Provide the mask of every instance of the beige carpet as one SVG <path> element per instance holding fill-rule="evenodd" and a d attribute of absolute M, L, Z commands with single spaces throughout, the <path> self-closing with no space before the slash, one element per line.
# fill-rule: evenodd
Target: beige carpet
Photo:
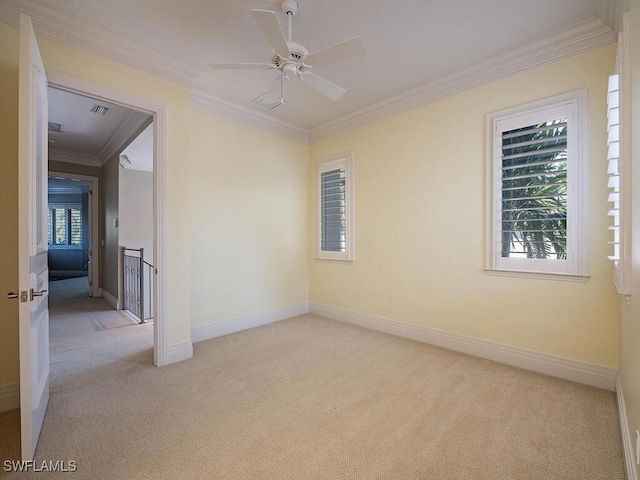
<path fill-rule="evenodd" d="M 623 480 L 623 472 L 615 398 L 613 393 L 467 356 L 311 315 L 307 315 L 193 345 L 195 359 L 159 369 L 152 366 L 152 325 L 135 325 L 84 332 L 66 339 L 56 335 L 58 317 L 52 314 L 52 383 L 50 400 L 36 460 L 75 460 L 79 471 L 66 474 L 0 474 L 4 478 L 143 479 L 535 479 Z M 0 427 L 12 413 L 0 415 Z"/>

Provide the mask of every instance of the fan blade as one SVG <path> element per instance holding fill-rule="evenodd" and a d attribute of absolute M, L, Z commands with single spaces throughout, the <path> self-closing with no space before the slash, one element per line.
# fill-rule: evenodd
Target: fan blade
<path fill-rule="evenodd" d="M 307 70 L 302 78 L 303 80 L 318 91 L 332 100 L 336 100 L 342 96 L 346 91 L 345 89 L 314 73 Z"/>
<path fill-rule="evenodd" d="M 260 63 L 233 63 L 217 62 L 209 63 L 210 68 L 215 69 L 271 69 L 276 68 L 274 64 Z"/>
<path fill-rule="evenodd" d="M 282 90 L 283 84 L 282 86 L 283 78 L 281 74 L 274 82 L 270 88 L 265 94 L 261 101 L 263 103 L 268 104 L 272 104 L 279 101 L 282 97 Z"/>
<path fill-rule="evenodd" d="M 312 66 L 316 66 L 348 59 L 363 55 L 366 53 L 366 48 L 361 37 L 357 36 L 337 44 L 335 44 L 313 53 L 307 56 L 305 63 Z"/>
<path fill-rule="evenodd" d="M 262 29 L 273 48 L 279 55 L 285 59 L 289 59 L 290 53 L 287 43 L 279 23 L 275 12 L 267 10 L 253 9 L 252 12 L 257 22 Z"/>

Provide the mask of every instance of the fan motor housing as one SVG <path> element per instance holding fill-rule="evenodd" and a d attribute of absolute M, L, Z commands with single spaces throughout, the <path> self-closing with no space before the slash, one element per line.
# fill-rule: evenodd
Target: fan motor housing
<path fill-rule="evenodd" d="M 302 45 L 295 42 L 286 42 L 289 48 L 290 54 L 290 58 L 286 59 L 281 56 L 276 52 L 272 49 L 271 58 L 272 62 L 278 69 L 282 69 L 285 64 L 293 62 L 299 67 L 303 65 L 305 60 L 309 53 L 307 49 Z"/>

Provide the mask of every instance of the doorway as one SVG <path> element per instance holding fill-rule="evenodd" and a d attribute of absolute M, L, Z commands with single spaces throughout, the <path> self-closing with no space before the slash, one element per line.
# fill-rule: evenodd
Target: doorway
<path fill-rule="evenodd" d="M 165 157 L 164 140 L 165 108 L 161 105 L 92 83 L 52 71 L 49 75 L 49 87 L 90 98 L 98 102 L 98 112 L 104 111 L 101 107 L 103 102 L 122 107 L 136 112 L 146 120 L 136 123 L 139 131 L 145 130 L 152 121 L 152 142 L 154 149 L 152 156 L 152 210 L 153 230 L 152 235 L 154 275 L 153 290 L 153 303 L 154 317 L 153 322 L 154 364 L 159 367 L 165 364 L 164 356 L 166 341 L 163 325 L 163 300 L 164 296 L 162 264 L 164 243 L 162 234 L 163 230 L 163 203 L 164 191 L 163 176 Z M 122 308 L 121 289 L 121 271 L 109 276 L 105 270 L 106 262 L 119 267 L 120 262 L 112 260 L 119 257 L 118 242 L 110 242 L 113 231 L 108 230 L 120 228 L 118 212 L 108 201 L 108 189 L 114 185 L 104 178 L 111 172 L 103 172 L 100 181 L 101 190 L 100 223 L 102 230 L 99 234 L 99 248 L 103 250 L 100 257 L 100 287 L 104 286 L 109 281 L 115 282 L 117 286 L 111 289 L 114 293 L 100 289 L 101 296 L 118 309 Z M 112 162 L 107 168 L 112 170 L 121 168 L 120 161 Z M 112 249 L 106 253 L 106 247 L 116 245 L 114 257 Z M 91 159 L 82 158 L 77 162 L 87 164 Z"/>
<path fill-rule="evenodd" d="M 74 283 L 86 290 L 87 295 L 91 297 L 100 297 L 99 284 L 100 273 L 98 249 L 99 197 L 99 177 L 49 171 L 48 188 L 48 224 L 49 250 L 48 255 L 49 281 L 58 281 L 79 277 Z"/>

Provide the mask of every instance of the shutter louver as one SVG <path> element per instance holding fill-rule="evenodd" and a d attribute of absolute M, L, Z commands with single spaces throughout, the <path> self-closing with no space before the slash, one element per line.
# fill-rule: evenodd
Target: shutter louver
<path fill-rule="evenodd" d="M 501 243 L 502 257 L 542 259 L 566 259 L 567 235 L 567 118 L 561 118 L 544 123 L 502 132 L 502 238 Z"/>
<path fill-rule="evenodd" d="M 321 225 L 321 251 L 340 252 L 346 251 L 346 226 L 345 183 L 346 173 L 344 169 L 337 169 L 321 173 L 320 185 L 321 191 L 320 221 Z"/>
<path fill-rule="evenodd" d="M 70 224 L 70 245 L 76 246 L 80 246 L 82 243 L 82 234 L 81 213 L 81 209 L 77 208 L 69 208 Z"/>
<path fill-rule="evenodd" d="M 608 196 L 608 200 L 612 205 L 612 207 L 607 214 L 612 218 L 612 224 L 608 229 L 613 231 L 613 241 L 608 243 L 613 244 L 613 252 L 608 258 L 616 264 L 620 261 L 620 173 L 619 169 L 620 151 L 620 114 L 619 91 L 619 76 L 616 74 L 609 77 L 607 102 L 608 110 L 607 125 L 608 129 L 607 140 L 608 151 L 607 152 L 607 174 L 609 175 L 608 186 L 612 191 Z"/>

